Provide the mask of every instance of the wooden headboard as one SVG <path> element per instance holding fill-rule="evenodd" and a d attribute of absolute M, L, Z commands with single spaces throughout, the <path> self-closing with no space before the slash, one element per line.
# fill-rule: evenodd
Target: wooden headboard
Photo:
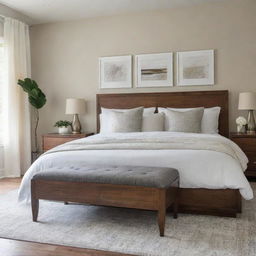
<path fill-rule="evenodd" d="M 99 119 L 99 115 L 101 112 L 101 107 L 110 108 L 123 109 L 127 108 L 127 109 L 141 106 L 148 107 L 167 107 L 180 108 L 203 107 L 209 107 L 220 106 L 221 110 L 219 120 L 219 133 L 224 136 L 229 137 L 229 122 L 228 99 L 228 92 L 229 91 L 225 90 L 217 91 L 204 91 L 182 92 L 170 92 L 148 93 L 135 93 L 113 94 L 97 94 L 97 131 L 99 131 L 100 126 Z"/>

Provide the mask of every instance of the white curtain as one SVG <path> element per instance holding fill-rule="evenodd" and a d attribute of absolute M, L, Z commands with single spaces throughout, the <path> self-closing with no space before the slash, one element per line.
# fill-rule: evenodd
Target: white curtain
<path fill-rule="evenodd" d="M 26 171 L 31 162 L 31 145 L 29 104 L 27 95 L 17 83 L 18 79 L 22 79 L 31 75 L 30 56 L 29 29 L 28 25 L 11 18 L 4 18 L 4 25 L 3 47 L 4 51 L 4 78 L 1 87 L 1 94 L 3 95 L 2 110 L 3 128 L 2 135 L 3 137 L 2 142 L 4 155 L 3 172 L 2 176 L 9 177 L 18 177 Z"/>

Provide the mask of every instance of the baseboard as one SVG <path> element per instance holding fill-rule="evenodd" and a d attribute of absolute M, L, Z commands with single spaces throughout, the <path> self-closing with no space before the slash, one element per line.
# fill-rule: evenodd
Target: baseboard
<path fill-rule="evenodd" d="M 9 178 L 21 178 L 21 176 L 13 175 L 5 175 L 3 170 L 2 173 L 0 169 L 0 179 Z"/>

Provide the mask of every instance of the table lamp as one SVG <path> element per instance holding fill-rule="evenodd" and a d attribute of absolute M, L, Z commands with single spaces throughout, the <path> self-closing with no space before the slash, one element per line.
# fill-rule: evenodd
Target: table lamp
<path fill-rule="evenodd" d="M 73 114 L 72 131 L 72 133 L 77 134 L 81 133 L 81 125 L 79 119 L 78 114 L 85 114 L 85 100 L 83 99 L 73 98 L 69 98 L 67 99 L 66 100 L 66 114 Z"/>
<path fill-rule="evenodd" d="M 252 133 L 255 132 L 255 128 L 256 128 L 254 116 L 253 110 L 255 110 L 256 108 L 256 93 L 250 92 L 243 92 L 239 94 L 239 100 L 238 109 L 241 110 L 247 110 L 249 111 L 248 116 L 248 124 L 247 131 L 248 133 Z"/>

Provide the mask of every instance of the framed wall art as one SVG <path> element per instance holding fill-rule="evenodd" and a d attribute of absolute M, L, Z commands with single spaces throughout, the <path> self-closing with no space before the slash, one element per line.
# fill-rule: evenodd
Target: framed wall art
<path fill-rule="evenodd" d="M 160 53 L 158 54 L 146 54 L 138 55 L 136 56 L 137 72 L 137 87 L 160 87 L 173 86 L 173 53 Z"/>
<path fill-rule="evenodd" d="M 203 85 L 214 85 L 214 50 L 204 50 L 200 51 L 195 51 L 177 52 L 177 85 L 180 86 Z"/>
<path fill-rule="evenodd" d="M 100 87 L 101 89 L 120 88 L 131 88 L 132 86 L 132 57 L 133 56 L 130 55 L 126 56 L 103 57 L 99 58 L 99 66 L 100 68 L 99 73 Z"/>

